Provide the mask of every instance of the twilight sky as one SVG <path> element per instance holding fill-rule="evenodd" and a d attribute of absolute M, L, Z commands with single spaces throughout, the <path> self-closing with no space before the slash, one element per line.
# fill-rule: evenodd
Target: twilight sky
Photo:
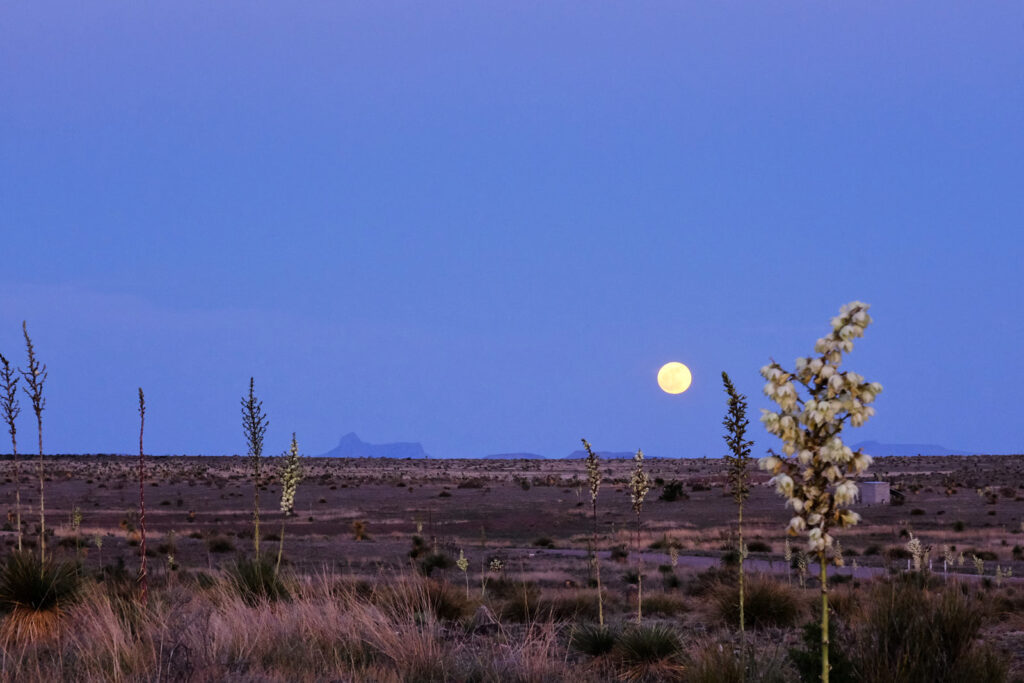
<path fill-rule="evenodd" d="M 3 3 L 0 16 L 0 352 L 23 363 L 22 319 L 50 370 L 44 428 L 47 452 L 130 452 L 137 447 L 136 387 L 147 391 L 147 450 L 154 453 L 244 452 L 238 402 L 252 374 L 269 415 L 268 452 L 283 451 L 293 430 L 306 454 L 325 452 L 348 430 L 371 442 L 416 440 L 434 456 L 473 456 L 516 450 L 563 456 L 585 436 L 605 451 L 643 448 L 650 456 L 720 456 L 723 368 L 752 400 L 756 455 L 774 444 L 756 421 L 763 399 L 758 368 L 772 356 L 787 365 L 811 350 L 842 303 L 858 298 L 871 304 L 875 322 L 846 365 L 885 386 L 873 420 L 846 440 L 927 443 L 982 452 L 1024 452 L 1018 400 L 1024 379 L 1024 6 L 1019 2 L 516 2 L 499 3 L 273 2 Z M 693 387 L 680 397 L 659 392 L 654 374 L 666 360 L 685 361 L 695 373 Z M 20 440 L 34 441 L 36 429 L 25 415 Z"/>

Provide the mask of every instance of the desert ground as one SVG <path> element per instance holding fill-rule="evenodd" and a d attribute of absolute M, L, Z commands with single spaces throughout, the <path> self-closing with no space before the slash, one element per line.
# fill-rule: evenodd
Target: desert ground
<path fill-rule="evenodd" d="M 505 634 L 526 629 L 521 639 L 545 650 L 542 654 L 519 652 L 515 673 L 494 670 L 492 657 L 479 678 L 599 680 L 614 676 L 666 680 L 700 669 L 699 652 L 677 668 L 620 668 L 608 658 L 586 656 L 568 645 L 573 627 L 596 618 L 595 580 L 589 557 L 594 519 L 582 460 L 404 460 L 304 458 L 294 517 L 281 514 L 275 458 L 266 458 L 260 495 L 262 551 L 274 555 L 283 548 L 283 575 L 293 582 L 292 610 L 324 581 L 344 588 L 352 599 L 386 586 L 415 586 L 422 598 L 439 589 L 456 603 L 439 621 L 489 639 L 483 619 Z M 1024 529 L 1024 456 L 878 458 L 864 479 L 889 481 L 897 504 L 858 505 L 862 524 L 838 532 L 846 566 L 830 568 L 840 605 L 847 606 L 894 577 L 925 574 L 935 590 L 954 585 L 985 603 L 980 639 L 1003 659 L 1006 681 L 1024 677 Z M 654 485 L 641 512 L 639 537 L 627 487 L 632 461 L 602 460 L 603 483 L 598 498 L 597 544 L 609 623 L 626 624 L 635 617 L 638 571 L 643 575 L 645 619 L 677 629 L 683 642 L 694 644 L 712 636 L 732 643 L 736 634 L 714 598 L 735 581 L 736 505 L 726 489 L 724 462 L 714 459 L 646 460 Z M 149 583 L 169 610 L 184 610 L 181 594 L 220 590 L 233 565 L 253 553 L 254 476 L 247 457 L 147 457 L 145 493 Z M 47 543 L 59 557 L 76 562 L 92 584 L 136 591 L 140 546 L 138 457 L 88 455 L 45 458 Z M 799 645 L 800 625 L 813 620 L 817 566 L 784 557 L 800 548 L 800 539 L 785 540 L 786 509 L 763 473 L 757 473 L 744 515 L 747 574 L 794 596 L 798 615 L 752 632 L 753 647 L 770 648 L 783 678 L 795 676 L 783 649 Z M 399 662 L 340 657 L 296 671 L 251 653 L 234 653 L 230 662 L 165 633 L 156 657 L 164 676 L 184 680 L 289 680 L 471 679 L 455 669 L 413 674 Z M 25 545 L 35 549 L 38 537 L 38 461 L 24 455 L 18 461 Z M 10 550 L 16 544 L 14 461 L 0 460 L 0 496 L 8 512 L 2 540 Z M 66 665 L 38 654 L 6 655 L 5 678 L 18 678 L 11 662 L 35 668 L 41 678 Z M 125 680 L 148 680 L 144 653 L 139 661 L 95 664 L 97 677 L 111 665 Z M 921 572 L 914 572 L 906 542 L 918 537 L 927 552 Z M 461 552 L 468 562 L 464 572 L 455 562 Z M 525 667 L 524 657 L 546 661 Z"/>

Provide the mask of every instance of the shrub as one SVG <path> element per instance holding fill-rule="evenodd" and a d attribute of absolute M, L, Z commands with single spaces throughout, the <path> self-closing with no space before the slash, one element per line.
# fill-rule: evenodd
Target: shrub
<path fill-rule="evenodd" d="M 235 550 L 234 544 L 228 539 L 224 537 L 215 537 L 208 540 L 207 546 L 209 551 L 212 553 L 227 553 Z"/>
<path fill-rule="evenodd" d="M 629 554 L 628 550 L 622 546 L 614 546 L 610 551 L 610 558 L 614 561 L 624 562 L 628 558 Z"/>
<path fill-rule="evenodd" d="M 687 604 L 681 597 L 669 595 L 662 593 L 648 593 L 643 600 L 643 612 L 647 614 L 667 616 L 675 616 L 687 612 Z"/>
<path fill-rule="evenodd" d="M 533 546 L 537 547 L 546 548 L 555 548 L 555 543 L 551 538 L 547 537 L 539 537 L 533 541 Z"/>
<path fill-rule="evenodd" d="M 451 557 L 442 552 L 430 552 L 419 562 L 418 567 L 421 573 L 425 576 L 431 576 L 435 569 L 439 569 L 444 570 L 453 567 L 455 563 Z"/>
<path fill-rule="evenodd" d="M 957 520 L 952 524 L 953 531 L 958 532 L 962 532 L 966 529 L 966 525 L 962 520 Z"/>
<path fill-rule="evenodd" d="M 795 589 L 788 585 L 763 576 L 751 575 L 746 582 L 744 608 L 746 624 L 751 628 L 780 627 L 788 627 L 794 625 L 802 614 L 802 603 L 799 595 Z M 726 623 L 734 626 L 739 624 L 739 595 L 733 586 L 720 586 L 713 592 L 712 599 L 718 614 Z"/>
<path fill-rule="evenodd" d="M 790 658 L 798 672 L 800 680 L 804 683 L 815 683 L 820 680 L 821 668 L 821 635 L 822 629 L 820 623 L 813 622 L 803 625 L 801 646 L 789 649 Z M 852 665 L 837 634 L 836 619 L 829 621 L 829 647 L 830 683 L 858 683 L 854 674 Z"/>
<path fill-rule="evenodd" d="M 425 611 L 432 613 L 439 620 L 457 620 L 467 616 L 470 611 L 471 605 L 464 592 L 451 586 L 450 584 L 431 580 L 423 582 L 419 599 Z"/>
<path fill-rule="evenodd" d="M 659 496 L 659 500 L 669 502 L 673 502 L 681 500 L 688 500 L 689 496 L 684 492 L 684 483 L 677 480 L 672 480 L 665 484 Z"/>
<path fill-rule="evenodd" d="M 600 656 L 610 653 L 615 646 L 618 638 L 618 633 L 606 625 L 584 624 L 573 631 L 570 637 L 570 646 L 577 651 L 592 656 Z"/>
<path fill-rule="evenodd" d="M 746 545 L 749 552 L 757 552 L 768 553 L 772 552 L 772 546 L 765 542 L 758 540 L 753 540 Z"/>
<path fill-rule="evenodd" d="M 700 647 L 690 660 L 683 680 L 687 683 L 788 683 L 795 678 L 781 650 L 777 648 L 756 648 L 749 645 L 745 653 L 739 647 L 713 642 L 708 642 Z"/>
<path fill-rule="evenodd" d="M 633 625 L 620 635 L 614 649 L 614 654 L 626 669 L 623 673 L 623 677 L 628 680 L 664 680 L 677 677 L 682 670 L 682 660 L 683 648 L 680 638 L 672 628 L 664 624 Z"/>
<path fill-rule="evenodd" d="M 947 590 L 935 595 L 912 581 L 894 581 L 877 587 L 867 604 L 864 623 L 856 636 L 856 647 L 851 657 L 857 680 L 869 683 L 897 680 L 941 683 L 970 680 L 974 683 L 1005 680 L 1006 667 L 991 649 L 976 644 L 983 620 L 983 607 L 978 600 L 957 590 Z"/>
<path fill-rule="evenodd" d="M 80 593 L 81 581 L 77 566 L 71 563 L 48 560 L 44 562 L 31 553 L 14 551 L 0 570 L 0 604 L 10 612 L 2 627 L 4 638 L 33 640 L 53 634 L 65 608 L 74 602 Z"/>
<path fill-rule="evenodd" d="M 228 567 L 227 572 L 228 581 L 246 603 L 254 606 L 265 601 L 287 600 L 290 594 L 275 570 L 274 562 L 267 557 L 246 558 L 242 557 Z"/>

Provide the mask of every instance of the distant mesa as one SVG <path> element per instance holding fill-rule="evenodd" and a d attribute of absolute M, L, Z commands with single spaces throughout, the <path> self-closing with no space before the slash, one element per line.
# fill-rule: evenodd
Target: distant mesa
<path fill-rule="evenodd" d="M 405 442 L 382 444 L 372 444 L 362 441 L 353 431 L 342 437 L 335 448 L 319 457 L 345 458 L 382 458 L 405 459 L 425 459 L 431 457 L 424 450 L 421 444 L 417 442 Z"/>
<path fill-rule="evenodd" d="M 931 444 L 887 444 L 874 441 L 864 441 L 855 445 L 852 450 L 863 449 L 864 453 L 873 456 L 907 456 L 930 455 L 936 456 L 953 455 L 968 455 L 968 453 L 947 448 L 943 446 Z"/>
<path fill-rule="evenodd" d="M 635 452 L 622 452 L 596 451 L 596 454 L 602 459 L 631 459 L 635 456 Z M 577 450 L 562 458 L 565 459 L 585 459 L 588 453 L 584 450 Z"/>
<path fill-rule="evenodd" d="M 533 453 L 522 452 L 524 453 L 516 453 L 494 454 L 485 456 L 481 459 L 494 460 L 508 460 L 531 459 L 536 459 L 547 460 L 546 456 Z"/>

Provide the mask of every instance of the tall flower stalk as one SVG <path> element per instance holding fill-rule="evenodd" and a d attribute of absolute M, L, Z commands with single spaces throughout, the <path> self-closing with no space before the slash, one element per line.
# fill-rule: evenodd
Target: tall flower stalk
<path fill-rule="evenodd" d="M 41 364 L 36 357 L 34 346 L 27 331 L 27 323 L 23 320 L 23 333 L 26 343 L 28 362 L 28 369 L 20 372 L 28 385 L 22 388 L 30 398 L 37 423 L 39 459 L 38 463 L 40 530 L 40 565 L 45 563 L 46 541 L 45 514 L 45 488 L 44 484 L 45 476 L 43 454 L 42 419 L 42 413 L 45 407 L 45 399 L 43 395 L 44 384 L 47 377 L 47 372 L 45 364 Z"/>
<path fill-rule="evenodd" d="M 729 488 L 738 509 L 737 525 L 739 566 L 738 573 L 739 607 L 739 623 L 741 635 L 745 637 L 744 584 L 744 563 L 747 553 L 743 538 L 743 517 L 744 505 L 750 493 L 750 473 L 749 469 L 751 448 L 753 442 L 745 439 L 749 421 L 746 417 L 747 403 L 746 397 L 737 391 L 727 373 L 723 371 L 722 378 L 727 397 L 727 413 L 722 423 L 726 431 L 724 438 L 728 451 L 725 455 Z"/>
<path fill-rule="evenodd" d="M 600 563 L 598 555 L 598 530 L 597 499 L 601 484 L 602 476 L 600 470 L 599 458 L 586 439 L 581 439 L 587 454 L 585 462 L 586 466 L 588 484 L 591 496 L 592 508 L 592 519 L 593 523 L 591 544 L 592 550 L 591 562 L 595 573 L 597 589 L 599 625 L 604 626 L 603 609 L 603 600 L 600 569 Z"/>
<path fill-rule="evenodd" d="M 293 433 L 290 448 L 283 456 L 283 461 L 280 467 L 279 479 L 281 484 L 281 494 L 280 509 L 283 514 L 279 541 L 279 545 L 275 567 L 275 576 L 278 575 L 283 553 L 283 547 L 285 531 L 285 522 L 287 518 L 294 515 L 294 504 L 297 487 L 302 478 L 302 470 L 297 442 L 295 433 Z"/>
<path fill-rule="evenodd" d="M 20 413 L 20 404 L 17 399 L 17 385 L 19 378 L 11 367 L 7 358 L 0 354 L 0 392 L 0 407 L 11 438 L 15 485 L 15 515 L 17 531 L 17 550 L 22 551 L 22 530 L 20 496 L 20 474 L 17 454 L 16 419 Z"/>
<path fill-rule="evenodd" d="M 639 448 L 634 458 L 634 468 L 631 475 L 629 486 L 632 507 L 636 517 L 637 585 L 637 623 L 640 624 L 642 620 L 642 597 L 643 567 L 640 543 L 641 527 L 641 512 L 644 500 L 650 488 L 650 480 L 643 466 L 644 454 Z"/>
<path fill-rule="evenodd" d="M 760 370 L 767 381 L 763 392 L 778 405 L 778 411 L 764 410 L 761 420 L 769 433 L 779 437 L 783 444 L 781 455 L 773 453 L 759 461 L 760 467 L 773 473 L 772 483 L 795 512 L 787 528 L 792 536 L 807 532 L 807 550 L 818 557 L 821 589 L 821 681 L 828 683 L 829 670 L 827 554 L 833 541 L 830 530 L 855 525 L 861 517 L 849 508 L 858 493 L 858 488 L 851 477 L 866 470 L 872 459 L 860 450 L 854 452 L 842 443 L 840 434 L 846 423 L 858 428 L 875 413 L 871 404 L 882 390 L 881 384 L 865 382 L 863 377 L 851 371 L 841 372 L 839 368 L 844 354 L 853 350 L 853 340 L 862 336 L 871 321 L 866 303 L 853 302 L 843 306 L 831 322 L 833 331 L 816 341 L 814 357 L 796 359 L 794 372 L 787 371 L 774 361 Z"/>
<path fill-rule="evenodd" d="M 260 553 L 260 503 L 259 494 L 262 481 L 261 462 L 264 437 L 269 421 L 263 411 L 262 402 L 256 398 L 254 391 L 254 380 L 251 376 L 248 395 L 241 400 L 243 429 L 248 448 L 248 455 L 252 464 L 254 477 L 253 519 L 254 523 L 254 549 L 258 560 Z"/>
<path fill-rule="evenodd" d="M 144 605 L 148 602 L 148 581 L 146 547 L 145 499 L 144 492 L 145 475 L 143 442 L 145 410 L 145 402 L 143 390 L 140 386 L 138 393 L 140 422 L 139 443 L 139 491 L 140 497 L 139 501 L 140 515 L 140 555 L 141 559 L 139 579 L 141 588 L 140 601 Z"/>

